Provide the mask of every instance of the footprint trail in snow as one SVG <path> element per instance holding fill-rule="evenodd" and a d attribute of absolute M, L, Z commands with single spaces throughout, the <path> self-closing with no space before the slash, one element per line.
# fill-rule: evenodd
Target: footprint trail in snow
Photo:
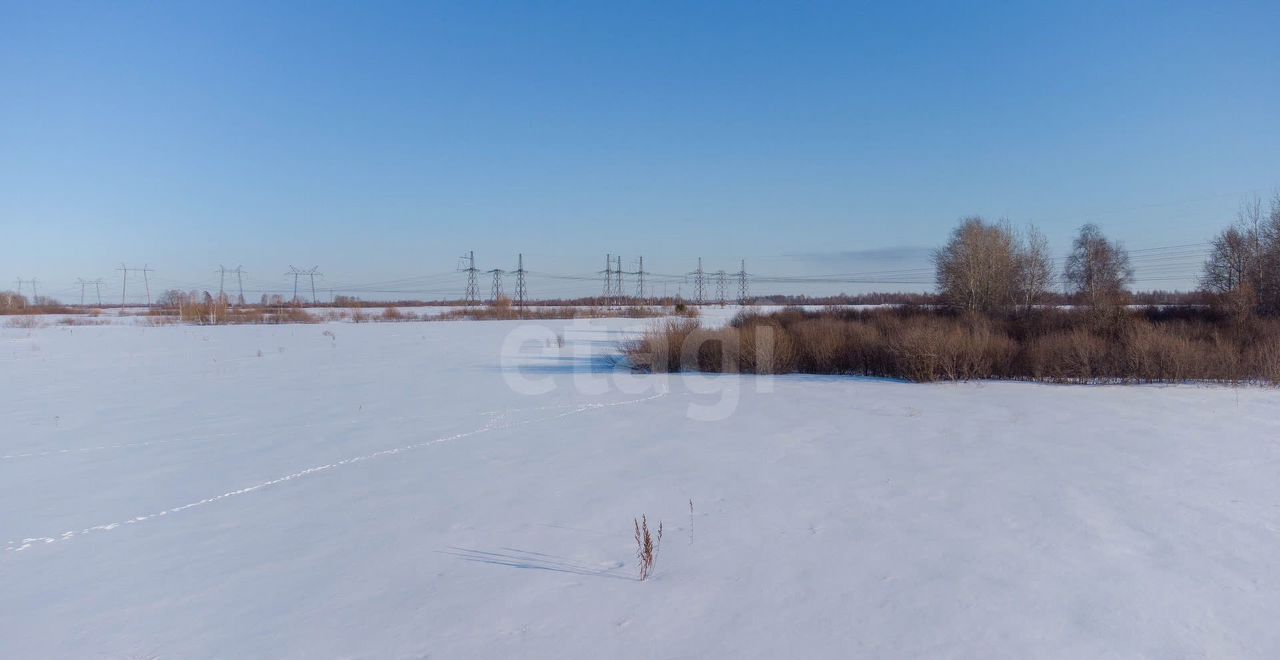
<path fill-rule="evenodd" d="M 36 546 L 66 541 L 93 533 L 110 531 L 122 527 L 149 521 L 258 491 L 287 482 L 342 467 L 382 457 L 404 453 L 436 444 L 453 441 L 489 432 L 554 420 L 593 410 L 641 403 L 665 396 L 665 391 L 646 397 L 616 402 L 584 404 L 551 416 L 516 422 L 500 423 L 506 413 L 502 411 L 490 411 L 491 419 L 482 426 L 473 430 L 353 457 L 305 469 L 270 480 L 175 507 L 125 520 L 66 531 L 56 536 L 32 537 L 6 542 L 5 553 L 17 553 Z M 555 409 L 554 405 L 543 409 Z"/>

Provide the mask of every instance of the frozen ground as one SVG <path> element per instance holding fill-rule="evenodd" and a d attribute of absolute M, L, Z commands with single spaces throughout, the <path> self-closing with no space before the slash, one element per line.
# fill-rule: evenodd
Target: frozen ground
<path fill-rule="evenodd" d="M 1280 394 L 1273 390 L 1182 387 L 1069 387 L 1017 384 L 914 385 L 860 379 L 631 376 L 605 358 L 625 321 L 613 320 L 567 332 L 565 346 L 520 324 L 496 322 L 214 327 L 58 327 L 0 332 L 0 658 L 1275 658 L 1280 648 Z M 632 517 L 663 521 L 665 534 L 654 579 L 634 581 Z"/>

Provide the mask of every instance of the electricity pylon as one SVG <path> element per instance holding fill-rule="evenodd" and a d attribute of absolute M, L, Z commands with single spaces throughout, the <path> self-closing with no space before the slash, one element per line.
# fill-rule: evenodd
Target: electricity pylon
<path fill-rule="evenodd" d="M 700 305 L 705 303 L 705 297 L 706 293 L 705 286 L 705 273 L 702 264 L 702 258 L 699 256 L 697 269 L 690 274 L 694 275 L 695 295 L 694 303 Z"/>
<path fill-rule="evenodd" d="M 646 300 L 645 277 L 648 273 L 645 271 L 644 266 L 643 256 L 638 257 L 638 269 L 635 274 L 637 275 L 636 297 L 642 304 Z"/>
<path fill-rule="evenodd" d="M 527 294 L 526 287 L 526 272 L 523 266 L 523 256 L 522 253 L 518 255 L 518 267 L 515 272 L 516 276 L 515 295 L 517 306 L 523 308 Z"/>
<path fill-rule="evenodd" d="M 501 269 L 494 269 L 485 272 L 493 276 L 491 288 L 491 301 L 495 304 L 503 297 L 503 283 L 502 278 L 506 271 Z"/>
<path fill-rule="evenodd" d="M 465 265 L 465 267 L 459 267 L 460 271 L 467 273 L 467 283 L 464 296 L 465 304 L 470 306 L 478 303 L 478 289 L 477 276 L 478 270 L 475 265 L 474 251 L 472 251 L 460 258 L 460 263 Z"/>

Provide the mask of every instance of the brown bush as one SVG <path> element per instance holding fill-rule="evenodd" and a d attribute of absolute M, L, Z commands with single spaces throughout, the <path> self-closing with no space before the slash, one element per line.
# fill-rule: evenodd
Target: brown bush
<path fill-rule="evenodd" d="M 1106 371 L 1104 365 L 1107 349 L 1105 341 L 1084 329 L 1076 329 L 1068 331 L 1059 331 L 1031 340 L 1026 349 L 1023 361 L 1024 366 L 1023 373 L 1029 378 L 1063 383 L 1072 382 L 1083 383 L 1101 379 Z"/>
<path fill-rule="evenodd" d="M 58 320 L 58 325 L 67 326 L 97 326 L 110 324 L 110 321 L 105 319 L 74 317 L 76 316 L 68 316 Z"/>
<path fill-rule="evenodd" d="M 960 320 L 943 317 L 918 317 L 907 322 L 894 324 L 892 333 L 887 340 L 887 347 L 893 361 L 889 369 L 890 374 L 918 382 L 1006 377 L 1011 376 L 1016 348 L 1012 339 L 994 331 L 989 322 L 979 317 L 966 317 Z"/>
<path fill-rule="evenodd" d="M 386 307 L 380 315 L 380 320 L 388 322 L 394 322 L 415 320 L 419 317 L 415 314 L 402 312 L 398 307 Z"/>
<path fill-rule="evenodd" d="M 801 371 L 820 373 L 840 373 L 848 370 L 847 334 L 851 324 L 841 322 L 829 317 L 825 318 L 802 320 L 792 326 L 792 332 L 799 348 L 798 367 Z"/>
<path fill-rule="evenodd" d="M 689 336 L 699 329 L 697 321 L 683 319 L 666 319 L 648 330 L 639 338 L 625 345 L 625 351 L 633 368 L 660 373 L 682 371 L 682 352 L 688 341 Z M 691 368 L 697 365 L 686 365 Z"/>
<path fill-rule="evenodd" d="M 309 324 L 318 323 L 322 320 L 309 313 L 305 310 L 297 307 L 285 307 L 263 317 L 265 323 L 279 324 L 286 323 Z"/>
<path fill-rule="evenodd" d="M 777 323 L 762 322 L 738 329 L 738 370 L 742 372 L 764 374 L 778 374 L 791 373 L 798 370 L 799 353 L 796 340 Z"/>
<path fill-rule="evenodd" d="M 1189 379 L 1193 374 L 1201 372 L 1197 365 L 1201 352 L 1175 327 L 1158 328 L 1148 321 L 1135 321 L 1127 329 L 1119 345 L 1121 356 L 1117 371 L 1124 376 L 1146 381 L 1180 381 Z"/>
<path fill-rule="evenodd" d="M 45 323 L 38 316 L 30 315 L 13 316 L 5 322 L 5 326 L 11 328 L 30 329 L 44 327 Z"/>
<path fill-rule="evenodd" d="M 1267 342 L 1262 342 L 1248 347 L 1243 356 L 1243 361 L 1247 366 L 1244 372 L 1256 374 L 1258 380 L 1263 382 L 1280 383 L 1280 338 Z"/>

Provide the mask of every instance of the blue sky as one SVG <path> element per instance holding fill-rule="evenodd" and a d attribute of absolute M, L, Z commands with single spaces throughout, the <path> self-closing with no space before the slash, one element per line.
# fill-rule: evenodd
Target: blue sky
<path fill-rule="evenodd" d="M 1133 249 L 1200 243 L 1229 221 L 1242 198 L 1280 187 L 1280 50 L 1274 41 L 1280 3 L 945 3 L 898 6 L 843 3 L 17 3 L 0 1 L 0 281 L 37 277 L 49 292 L 70 291 L 76 277 L 115 279 L 120 262 L 156 267 L 159 286 L 216 286 L 215 266 L 244 264 L 259 289 L 279 286 L 289 265 L 320 266 L 331 289 L 411 278 L 423 289 L 455 289 L 457 255 L 473 248 L 482 268 L 512 268 L 520 250 L 532 270 L 572 274 L 601 269 L 605 253 L 643 254 L 650 269 L 671 274 L 692 270 L 700 254 L 709 269 L 736 270 L 741 257 L 753 273 L 791 275 L 916 269 L 962 215 L 978 214 L 1038 224 L 1062 252 L 1078 224 L 1092 220 Z M 1191 286 L 1193 255 L 1152 270 L 1148 287 Z M 598 284 L 546 279 L 543 293 L 594 292 Z M 921 288 L 912 272 L 900 284 L 835 286 L 848 290 Z"/>

